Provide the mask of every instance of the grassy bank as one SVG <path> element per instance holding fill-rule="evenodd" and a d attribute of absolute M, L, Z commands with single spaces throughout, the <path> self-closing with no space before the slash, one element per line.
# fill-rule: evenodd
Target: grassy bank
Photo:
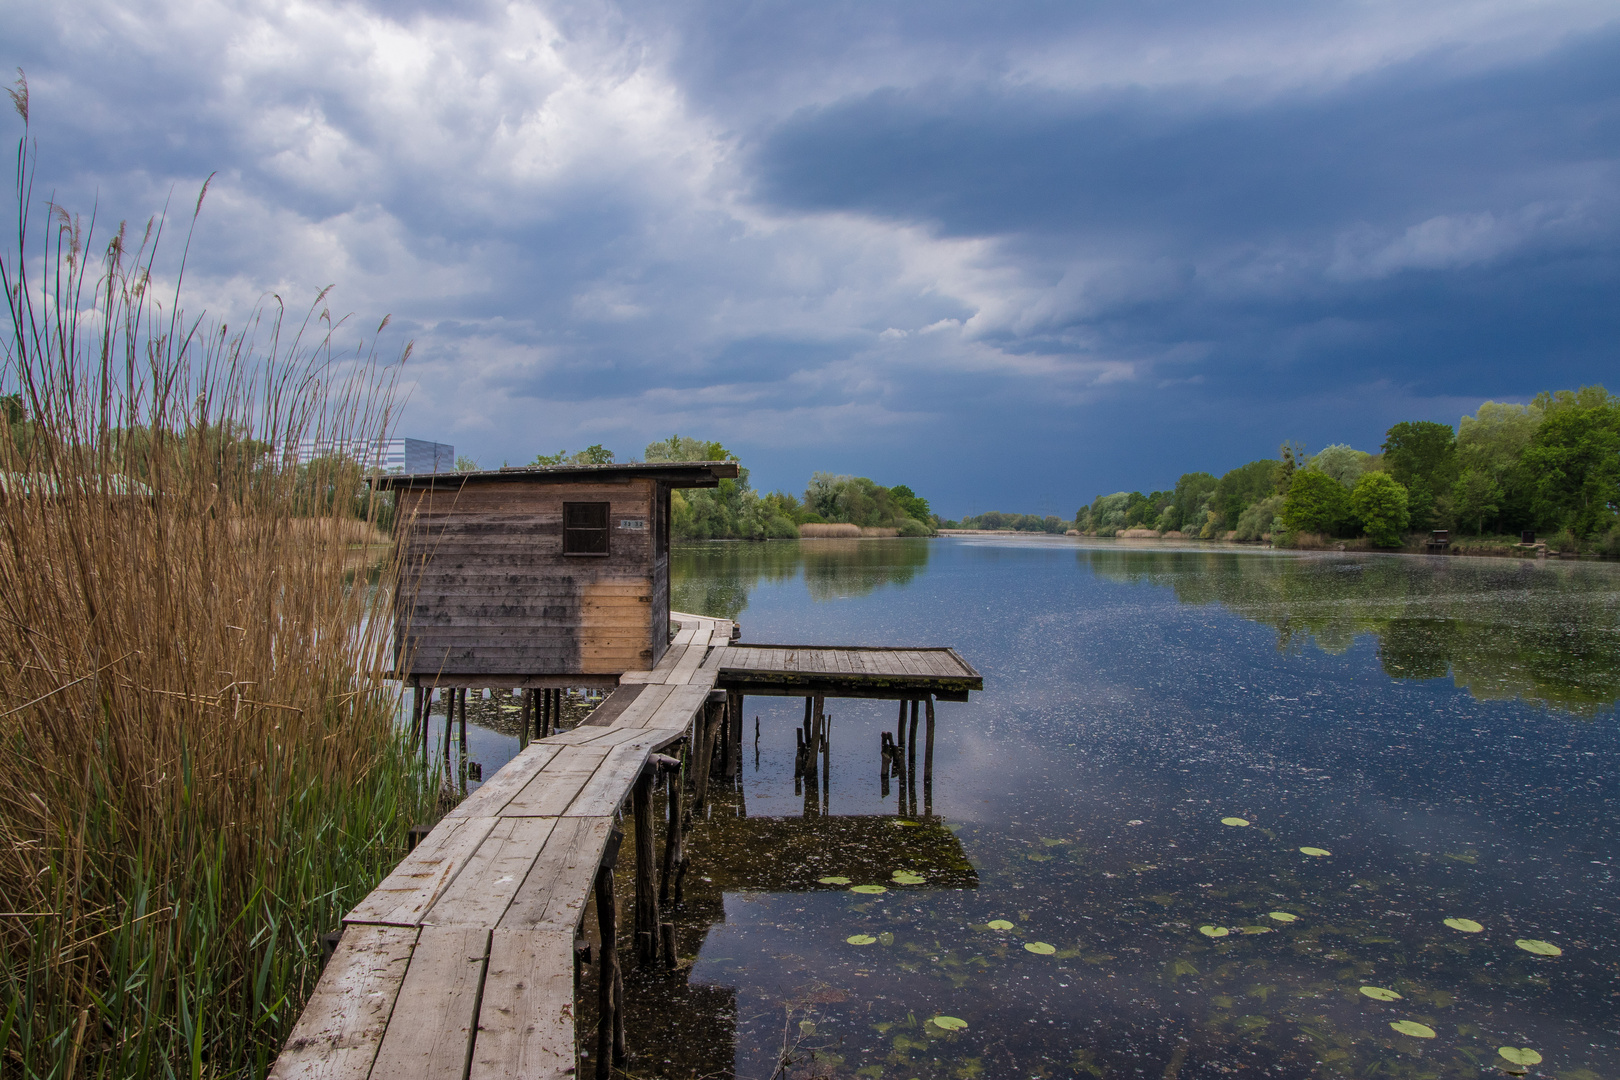
<path fill-rule="evenodd" d="M 103 241 L 54 207 L 38 246 L 27 233 L 29 160 L 19 158 L 18 243 L 0 262 L 10 308 L 0 427 L 0 890 L 0 1076 L 35 1077 L 263 1076 L 320 971 L 320 936 L 403 854 L 403 830 L 425 813 L 433 793 L 393 727 L 395 701 L 384 679 L 387 596 L 357 580 L 350 545 L 375 539 L 369 523 L 351 523 L 330 490 L 341 478 L 299 467 L 280 451 L 305 437 L 364 436 L 387 427 L 389 379 L 373 362 L 334 357 L 331 324 L 319 315 L 298 328 L 270 314 L 233 333 L 182 320 L 176 291 L 157 297 L 154 246 L 121 233 Z"/>

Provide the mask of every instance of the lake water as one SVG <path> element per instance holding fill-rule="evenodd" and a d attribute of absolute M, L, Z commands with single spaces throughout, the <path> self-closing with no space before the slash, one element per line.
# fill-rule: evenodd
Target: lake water
<path fill-rule="evenodd" d="M 786 1076 L 940 1077 L 1469 1076 L 1512 1070 L 1575 1080 L 1620 1077 L 1620 928 L 1616 919 L 1616 700 L 1620 698 L 1620 565 L 1176 548 L 1067 540 L 952 539 L 691 545 L 676 552 L 674 608 L 739 619 L 745 642 L 954 646 L 985 675 L 985 691 L 966 704 L 941 703 L 933 790 L 912 793 L 879 779 L 879 734 L 895 725 L 893 703 L 833 701 L 831 764 L 825 788 L 796 786 L 791 766 L 801 701 L 748 698 L 744 772 L 695 827 L 678 937 L 691 968 L 674 977 L 627 972 L 632 1075 L 771 1077 L 785 1041 L 798 1047 Z M 503 761 L 504 736 L 483 732 L 485 762 Z M 886 887 L 867 895 L 821 877 Z"/>

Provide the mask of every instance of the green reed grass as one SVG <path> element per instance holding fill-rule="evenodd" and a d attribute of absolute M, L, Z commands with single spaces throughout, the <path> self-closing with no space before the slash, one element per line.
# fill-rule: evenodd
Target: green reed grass
<path fill-rule="evenodd" d="M 372 352 L 337 353 L 338 326 L 318 307 L 301 326 L 284 321 L 277 301 L 235 332 L 180 315 L 178 270 L 160 288 L 159 217 L 135 240 L 121 227 L 94 252 L 94 226 L 49 205 L 43 242 L 34 241 L 25 83 L 12 94 L 25 125 L 17 156 L 17 245 L 0 260 L 10 319 L 0 375 L 0 577 L 0 945 L 0 1077 L 264 1076 L 319 974 L 323 935 L 401 857 L 405 828 L 429 812 L 438 790 L 396 730 L 397 696 L 386 681 L 388 593 L 357 581 L 347 540 L 375 525 L 352 520 L 357 506 L 375 515 L 376 504 L 354 496 L 355 466 L 334 459 L 301 468 L 289 452 L 302 439 L 376 437 L 387 429 L 393 381 Z"/>

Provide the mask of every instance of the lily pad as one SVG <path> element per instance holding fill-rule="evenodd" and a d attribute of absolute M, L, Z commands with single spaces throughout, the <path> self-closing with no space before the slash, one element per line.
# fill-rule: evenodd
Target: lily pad
<path fill-rule="evenodd" d="M 825 876 L 817 879 L 819 883 L 831 885 L 848 885 L 851 879 L 847 877 L 834 875 L 832 876 Z"/>
<path fill-rule="evenodd" d="M 1317 847 L 1305 846 L 1298 849 L 1301 853 L 1315 857 L 1324 857 L 1332 854 L 1329 850 Z"/>
<path fill-rule="evenodd" d="M 882 894 L 888 891 L 885 886 L 876 884 L 864 884 L 852 886 L 850 890 L 855 893 L 873 895 Z"/>
<path fill-rule="evenodd" d="M 1503 1046 L 1498 1048 L 1498 1054 L 1507 1061 L 1516 1065 L 1528 1066 L 1541 1063 L 1543 1059 L 1539 1052 L 1530 1048 L 1519 1048 Z"/>
<path fill-rule="evenodd" d="M 1403 995 L 1386 988 L 1364 985 L 1360 987 L 1360 993 L 1377 1001 L 1386 1002 L 1401 1000 Z"/>
<path fill-rule="evenodd" d="M 930 1022 L 937 1027 L 947 1031 L 955 1031 L 964 1029 L 968 1026 L 966 1021 L 956 1017 L 940 1015 L 933 1018 Z"/>
<path fill-rule="evenodd" d="M 1435 1037 L 1437 1033 L 1431 1028 L 1418 1022 L 1407 1020 L 1390 1022 L 1390 1027 L 1399 1033 L 1418 1038 L 1431 1039 Z"/>
<path fill-rule="evenodd" d="M 1274 911 L 1269 913 L 1269 917 L 1274 920 L 1285 923 L 1290 923 L 1297 920 L 1298 916 L 1292 913 L 1281 911 Z"/>
<path fill-rule="evenodd" d="M 1006 931 L 1014 929 L 1014 924 L 1008 920 L 1002 919 L 996 919 L 991 921 L 987 924 L 990 929 L 1000 931 Z"/>
<path fill-rule="evenodd" d="M 1024 946 L 1025 950 L 1032 953 L 1040 955 L 1053 955 L 1056 951 L 1055 946 L 1043 942 L 1036 941 L 1032 942 L 1027 942 Z"/>
<path fill-rule="evenodd" d="M 1236 827 L 1245 827 L 1251 823 L 1244 818 L 1231 816 L 1221 818 L 1221 824 Z"/>
<path fill-rule="evenodd" d="M 847 943 L 855 945 L 867 945 L 875 943 L 877 941 L 876 937 L 866 934 L 855 934 L 846 938 Z"/>
<path fill-rule="evenodd" d="M 1229 929 L 1223 926 L 1207 925 L 1203 925 L 1199 927 L 1199 932 L 1204 935 L 1211 938 L 1218 938 L 1226 936 L 1230 933 Z"/>
<path fill-rule="evenodd" d="M 902 871 L 898 870 L 893 872 L 892 876 L 892 880 L 898 884 L 907 885 L 915 885 L 925 883 L 925 876 L 909 871 Z"/>
<path fill-rule="evenodd" d="M 1473 933 L 1481 932 L 1484 928 L 1482 924 L 1474 920 L 1465 918 L 1446 918 L 1443 923 L 1448 927 L 1462 932 Z"/>
<path fill-rule="evenodd" d="M 1561 956 L 1563 949 L 1549 942 L 1533 939 L 1518 939 L 1515 943 L 1518 948 L 1536 955 L 1552 957 Z"/>
<path fill-rule="evenodd" d="M 893 825 L 903 827 L 919 827 L 919 823 L 912 820 L 894 819 L 892 823 Z"/>

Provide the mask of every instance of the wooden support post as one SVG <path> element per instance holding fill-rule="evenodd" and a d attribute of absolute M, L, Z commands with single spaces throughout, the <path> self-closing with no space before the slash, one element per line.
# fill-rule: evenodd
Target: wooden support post
<path fill-rule="evenodd" d="M 880 758 L 881 770 L 880 775 L 886 789 L 890 774 L 890 762 L 892 742 L 892 737 L 889 732 L 883 731 L 880 735 Z"/>
<path fill-rule="evenodd" d="M 661 923 L 661 940 L 664 965 L 668 970 L 673 971 L 678 967 L 679 962 L 676 944 L 674 923 L 668 921 Z"/>
<path fill-rule="evenodd" d="M 695 764 L 695 775 L 694 810 L 702 810 L 706 804 L 707 790 L 715 749 L 715 741 L 725 705 L 725 692 L 713 691 L 709 695 L 700 714 Z"/>
<path fill-rule="evenodd" d="M 452 687 L 445 690 L 445 714 L 446 718 L 443 743 L 443 756 L 446 769 L 448 769 L 451 751 L 457 693 L 457 689 Z"/>
<path fill-rule="evenodd" d="M 600 955 L 597 959 L 598 973 L 598 1007 L 599 1013 L 595 1077 L 599 1080 L 611 1080 L 611 1069 L 614 1046 L 615 1006 L 614 990 L 617 964 L 616 935 L 616 904 L 614 896 L 614 869 L 605 865 L 598 870 L 595 885 L 597 912 L 601 936 Z"/>
<path fill-rule="evenodd" d="M 659 901 L 667 905 L 671 899 L 672 880 L 682 859 L 683 823 L 682 805 L 683 781 L 680 773 L 673 773 L 667 787 L 667 828 L 659 891 Z"/>
<path fill-rule="evenodd" d="M 460 755 L 463 769 L 465 769 L 468 748 L 467 725 L 468 697 L 469 689 L 463 688 L 460 692 L 459 743 Z"/>
<path fill-rule="evenodd" d="M 906 716 L 907 701 L 901 699 L 899 707 L 899 715 L 895 737 L 895 744 L 902 752 L 906 744 L 905 736 Z"/>
<path fill-rule="evenodd" d="M 413 681 L 412 686 L 411 709 L 410 729 L 413 740 L 416 735 L 417 726 L 420 720 L 422 689 L 419 682 Z"/>
<path fill-rule="evenodd" d="M 805 743 L 805 733 L 803 728 L 795 728 L 796 745 L 794 763 L 794 776 L 796 780 L 802 776 L 804 769 Z"/>
<path fill-rule="evenodd" d="M 724 774 L 728 779 L 736 777 L 740 771 L 743 736 L 743 706 L 744 696 L 741 691 L 728 691 L 727 712 L 727 740 L 725 750 L 725 759 Z"/>
<path fill-rule="evenodd" d="M 908 775 L 915 773 L 916 769 L 918 727 L 919 723 L 919 711 L 920 701 L 913 699 L 910 706 L 910 717 L 909 736 L 907 749 Z"/>
<path fill-rule="evenodd" d="M 635 930 L 639 965 L 652 966 L 658 961 L 658 938 L 661 923 L 657 892 L 654 882 L 655 832 L 652 809 L 652 790 L 656 771 L 649 764 L 637 779 L 632 792 L 633 813 L 636 833 Z"/>
<path fill-rule="evenodd" d="M 529 688 L 523 688 L 519 691 L 521 695 L 520 710 L 521 721 L 526 738 L 539 738 L 538 732 L 534 724 L 534 711 L 533 690 Z"/>
<path fill-rule="evenodd" d="M 935 738 L 936 721 L 934 700 L 931 694 L 925 699 L 926 705 L 926 726 L 924 764 L 923 776 L 925 788 L 931 785 Z"/>

